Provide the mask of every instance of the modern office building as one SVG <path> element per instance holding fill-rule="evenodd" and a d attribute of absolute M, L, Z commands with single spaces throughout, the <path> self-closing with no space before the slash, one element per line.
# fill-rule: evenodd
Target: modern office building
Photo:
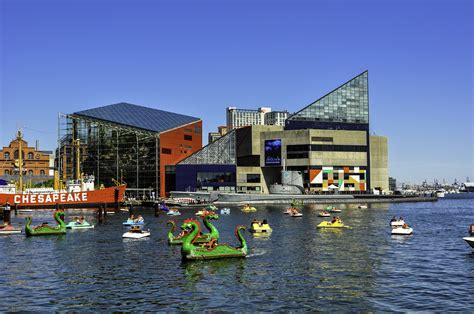
<path fill-rule="evenodd" d="M 272 111 L 272 109 L 268 107 L 261 107 L 257 110 L 245 109 L 238 109 L 235 107 L 228 107 L 226 113 L 226 118 L 227 128 L 230 130 L 246 126 L 255 125 L 279 125 L 283 126 L 288 115 L 288 111 Z"/>
<path fill-rule="evenodd" d="M 79 156 L 82 174 L 91 174 L 95 175 L 97 185 L 109 186 L 114 184 L 114 180 L 127 182 L 127 194 L 152 197 L 165 196 L 168 191 L 175 189 L 175 183 L 174 176 L 166 176 L 166 168 L 173 168 L 177 162 L 199 150 L 202 146 L 202 121 L 198 118 L 151 108 L 125 103 L 120 103 L 81 111 L 67 115 L 60 141 L 60 148 L 56 155 L 61 157 L 55 161 L 60 171 L 60 177 L 64 180 L 75 178 L 78 174 L 75 165 L 75 159 Z M 80 146 L 72 145 L 79 139 Z"/>
<path fill-rule="evenodd" d="M 305 192 L 324 193 L 365 193 L 376 190 L 388 192 L 388 142 L 386 137 L 369 135 L 368 71 L 365 71 L 287 118 L 284 126 L 274 126 L 254 125 L 234 130 L 177 164 L 176 170 L 177 190 L 206 190 L 231 191 L 251 193 L 267 193 L 273 183 L 282 183 L 282 169 L 302 174 Z"/>
<path fill-rule="evenodd" d="M 271 125 L 284 126 L 285 122 L 289 115 L 288 111 L 272 111 L 267 113 L 266 113 L 264 117 L 264 125 Z"/>
<path fill-rule="evenodd" d="M 397 186 L 396 179 L 392 177 L 389 177 L 389 190 L 393 192 L 395 192 L 397 190 Z"/>

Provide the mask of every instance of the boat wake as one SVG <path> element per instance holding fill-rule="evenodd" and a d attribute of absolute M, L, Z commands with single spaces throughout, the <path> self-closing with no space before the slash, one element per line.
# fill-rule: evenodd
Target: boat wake
<path fill-rule="evenodd" d="M 249 254 L 245 257 L 249 258 L 258 256 L 262 256 L 262 255 L 266 254 L 266 250 L 256 250 L 251 254 Z"/>

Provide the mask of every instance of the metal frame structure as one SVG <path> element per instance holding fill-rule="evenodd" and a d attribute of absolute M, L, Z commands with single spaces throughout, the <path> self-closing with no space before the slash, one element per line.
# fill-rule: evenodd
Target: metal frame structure
<path fill-rule="evenodd" d="M 76 175 L 73 165 L 77 157 L 73 145 L 74 140 L 80 139 L 80 156 L 81 172 L 96 175 L 96 185 L 113 186 L 113 180 L 124 181 L 128 186 L 128 191 L 137 196 L 145 191 L 149 192 L 154 190 L 159 196 L 160 182 L 160 148 L 159 133 L 92 118 L 76 114 L 58 114 L 58 149 L 56 153 L 56 167 L 59 171 L 59 177 L 65 180 L 73 179 Z"/>

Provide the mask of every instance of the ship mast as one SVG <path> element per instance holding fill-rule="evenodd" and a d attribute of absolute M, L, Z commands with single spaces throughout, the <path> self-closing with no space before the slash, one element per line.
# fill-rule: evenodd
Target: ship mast
<path fill-rule="evenodd" d="M 22 136 L 21 131 L 20 129 L 17 133 L 17 138 L 19 146 L 18 153 L 18 158 L 19 176 L 19 191 L 22 192 L 23 190 L 23 180 L 22 175 L 23 171 L 22 162 L 23 164 L 22 155 Z"/>
<path fill-rule="evenodd" d="M 76 173 L 76 180 L 81 180 L 80 165 L 80 139 L 76 139 L 75 141 L 74 139 L 74 144 L 76 152 L 75 151 L 76 160 L 75 164 L 76 168 L 75 175 Z"/>

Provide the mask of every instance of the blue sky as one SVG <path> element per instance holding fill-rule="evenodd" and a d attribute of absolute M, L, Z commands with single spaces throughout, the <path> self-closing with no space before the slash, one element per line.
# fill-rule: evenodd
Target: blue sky
<path fill-rule="evenodd" d="M 38 138 L 41 149 L 52 150 L 56 147 L 58 112 L 68 113 L 124 101 L 203 118 L 205 135 L 225 123 L 225 108 L 231 105 L 242 109 L 269 106 L 276 110 L 296 111 L 365 70 L 369 70 L 369 93 L 371 130 L 377 134 L 388 136 L 390 175 L 402 182 L 421 182 L 425 179 L 451 182 L 456 178 L 462 181 L 468 176 L 474 181 L 473 106 L 473 6 L 470 0 L 423 1 L 419 0 L 381 1 L 374 0 L 257 1 L 61 0 L 1 0 L 1 46 L 0 145 L 7 146 L 18 127 L 23 127 L 26 139 L 32 145 Z"/>

